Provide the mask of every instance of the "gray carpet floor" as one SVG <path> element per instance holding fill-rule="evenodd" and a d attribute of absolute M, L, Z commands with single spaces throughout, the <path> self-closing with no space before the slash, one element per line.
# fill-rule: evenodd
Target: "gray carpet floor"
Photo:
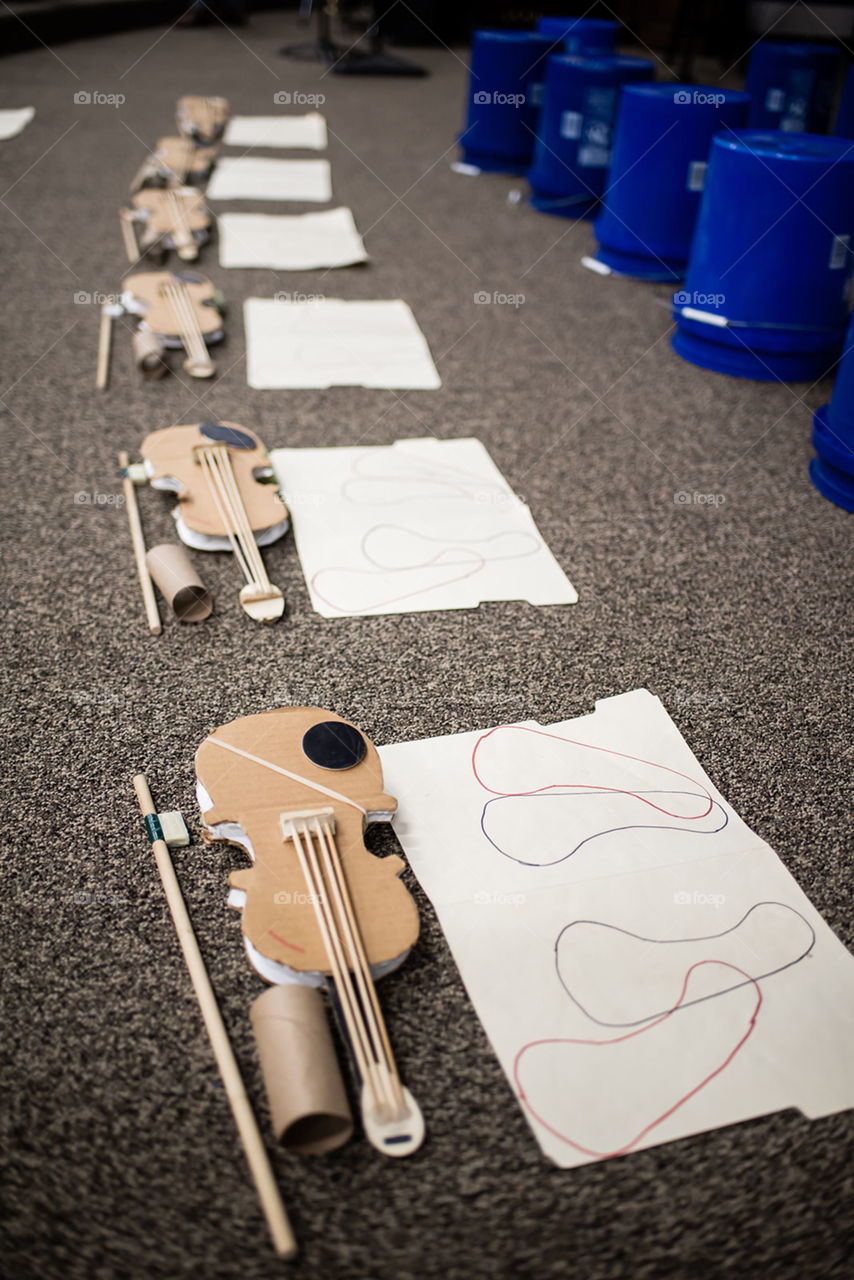
<path fill-rule="evenodd" d="M 139 31 L 4 59 L 0 106 L 36 105 L 36 121 L 16 140 L 0 144 L 3 276 L 2 377 L 6 726 L 2 909 L 4 1268 L 14 1280 L 204 1277 L 407 1280 L 425 1277 L 835 1277 L 853 1274 L 854 1118 L 846 1113 L 811 1122 L 790 1111 L 568 1173 L 542 1159 L 469 1003 L 430 906 L 408 872 L 424 926 L 412 958 L 382 989 L 403 1072 L 427 1115 L 430 1139 L 412 1160 L 387 1164 L 360 1140 L 325 1160 L 272 1156 L 303 1250 L 290 1267 L 274 1259 L 134 804 L 130 775 L 144 768 L 161 808 L 182 807 L 196 830 L 192 754 L 208 731 L 232 718 L 290 702 L 330 706 L 382 744 L 532 717 L 545 722 L 591 711 L 596 698 L 643 686 L 660 696 L 708 773 L 750 826 L 770 842 L 841 939 L 854 941 L 850 830 L 852 517 L 821 498 L 807 479 L 811 414 L 832 384 L 767 385 L 721 378 L 680 361 L 669 347 L 668 289 L 596 278 L 578 264 L 591 245 L 590 227 L 549 218 L 507 198 L 520 180 L 452 174 L 466 76 L 463 51 L 416 51 L 432 75 L 423 81 L 342 79 L 275 56 L 279 44 L 298 35 L 292 19 L 265 13 L 244 30 Z M 572 609 L 496 603 L 471 611 L 325 621 L 312 612 L 291 538 L 265 553 L 271 577 L 287 591 L 288 618 L 269 630 L 254 626 L 238 608 L 236 566 L 224 555 L 203 561 L 218 611 L 200 628 L 168 622 L 160 639 L 145 632 L 115 460 L 154 428 L 213 417 L 251 425 L 270 446 L 385 444 L 403 436 L 480 437 L 581 593 Z M 125 266 L 115 212 L 148 145 L 172 127 L 173 101 L 185 91 L 225 93 L 237 113 L 270 113 L 274 91 L 324 93 L 336 202 L 351 206 L 372 258 L 367 267 L 311 276 L 222 270 L 210 250 L 201 264 L 233 304 L 218 378 L 208 386 L 179 376 L 142 386 L 119 325 L 109 391 L 92 390 L 99 310 L 74 295 L 116 292 Z M 246 389 L 241 300 L 284 289 L 411 303 L 445 383 L 439 392 L 256 392 Z M 174 860 L 261 1126 L 268 1118 L 246 1011 L 259 988 L 223 899 L 236 852 L 193 844 Z M 169 501 L 149 491 L 140 494 L 150 543 L 170 537 Z M 474 304 L 475 291 L 525 294 L 520 306 Z M 120 107 L 74 103 L 78 91 L 125 95 Z M 721 495 L 718 505 L 675 502 L 678 492 Z"/>

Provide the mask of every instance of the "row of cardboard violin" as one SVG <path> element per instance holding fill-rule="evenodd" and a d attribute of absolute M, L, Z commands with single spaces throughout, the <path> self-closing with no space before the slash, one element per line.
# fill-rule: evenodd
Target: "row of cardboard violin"
<path fill-rule="evenodd" d="M 191 270 L 150 270 L 151 266 L 162 267 L 168 253 L 173 251 L 183 264 L 196 261 L 200 247 L 209 240 L 212 217 L 199 186 L 208 180 L 228 118 L 228 102 L 222 97 L 183 96 L 176 105 L 177 136 L 161 137 L 132 180 L 130 204 L 120 210 L 120 224 L 127 256 L 132 265 L 145 267 L 125 278 L 119 300 L 102 304 L 95 388 L 105 390 L 109 380 L 113 322 L 124 315 L 134 319 L 133 346 L 135 362 L 145 378 L 160 378 L 169 370 L 168 351 L 184 350 L 183 370 L 192 377 L 209 378 L 216 370 L 207 348 L 223 338 L 224 298 L 204 275 Z"/>

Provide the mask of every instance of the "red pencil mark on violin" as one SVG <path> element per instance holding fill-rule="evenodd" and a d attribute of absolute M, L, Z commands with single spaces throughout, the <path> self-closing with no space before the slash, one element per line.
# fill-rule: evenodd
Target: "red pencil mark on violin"
<path fill-rule="evenodd" d="M 267 929 L 267 935 L 284 946 L 294 951 L 305 954 L 305 948 L 292 943 L 275 933 L 273 929 Z"/>

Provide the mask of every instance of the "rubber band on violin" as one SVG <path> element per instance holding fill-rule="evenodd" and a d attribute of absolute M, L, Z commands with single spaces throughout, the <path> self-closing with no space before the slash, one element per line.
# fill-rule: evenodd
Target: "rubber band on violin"
<path fill-rule="evenodd" d="M 401 1081 L 374 982 L 402 964 L 419 935 L 416 905 L 399 878 L 404 864 L 398 856 L 376 857 L 364 845 L 364 832 L 369 823 L 391 821 L 397 801 L 383 792 L 381 763 L 375 747 L 357 727 L 331 712 L 312 707 L 280 709 L 239 719 L 213 731 L 196 752 L 197 792 L 208 842 L 222 841 L 242 847 L 252 861 L 251 868 L 231 873 L 229 904 L 240 911 L 244 944 L 251 965 L 271 987 L 253 1004 L 252 1017 L 277 1137 L 296 1151 L 321 1152 L 342 1145 L 353 1126 L 318 992 L 326 990 L 351 1059 L 365 1134 L 376 1149 L 396 1158 L 416 1151 L 424 1139 L 424 1119 L 411 1093 Z"/>

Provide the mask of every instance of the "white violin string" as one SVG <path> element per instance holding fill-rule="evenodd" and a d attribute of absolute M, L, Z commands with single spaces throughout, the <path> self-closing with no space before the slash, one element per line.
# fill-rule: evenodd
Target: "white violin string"
<path fill-rule="evenodd" d="M 337 927 L 347 953 L 348 965 L 355 978 L 360 998 L 359 1015 L 364 1028 L 364 1034 L 370 1045 L 385 1103 L 391 1113 L 400 1112 L 404 1105 L 400 1083 L 384 1024 L 368 962 L 337 845 L 330 824 L 314 819 L 312 826 L 323 859 L 327 881 L 331 888 L 338 917 Z"/>
<path fill-rule="evenodd" d="M 356 999 L 349 971 L 342 953 L 340 940 L 326 895 L 310 833 L 305 822 L 294 825 L 292 837 L 312 900 L 318 925 L 324 945 L 355 1058 L 362 1078 L 371 1090 L 375 1103 L 380 1102 L 375 1070 L 369 1056 L 370 1047 L 366 1040 L 363 1026 L 356 1012 Z"/>
<path fill-rule="evenodd" d="M 201 328 L 190 298 L 189 293 L 185 285 L 179 284 L 176 289 L 188 323 L 188 332 L 191 333 L 195 351 L 194 362 L 204 364 L 209 360 L 208 354 Z"/>
<path fill-rule="evenodd" d="M 187 216 L 187 207 L 184 196 L 171 190 L 166 193 L 171 210 L 174 227 L 177 234 L 176 244 L 191 244 L 193 239 Z"/>
<path fill-rule="evenodd" d="M 251 584 L 253 580 L 250 567 L 246 561 L 242 548 L 237 538 L 233 521 L 223 502 L 211 463 L 208 450 L 201 449 L 198 456 L 210 491 L 236 560 L 246 581 Z"/>
<path fill-rule="evenodd" d="M 171 305 L 179 325 L 182 342 L 192 363 L 202 365 L 209 363 L 209 357 L 200 325 L 185 285 L 178 283 L 164 286 L 164 292 Z"/>
<path fill-rule="evenodd" d="M 243 573 L 248 583 L 254 584 L 253 568 L 241 532 L 239 514 L 226 487 L 222 473 L 221 446 L 205 447 L 198 452 L 204 460 L 207 478 L 221 517 L 226 524 L 230 539 Z"/>
<path fill-rule="evenodd" d="M 200 328 L 182 286 L 165 285 L 164 294 L 169 302 L 178 327 L 182 343 L 191 362 L 195 364 L 204 363 L 204 358 L 199 351 Z"/>
<path fill-rule="evenodd" d="M 239 524 L 245 543 L 246 556 L 253 568 L 254 582 L 260 590 L 271 590 L 271 585 L 245 507 L 234 472 L 230 454 L 226 446 L 220 446 L 217 452 L 220 459 L 225 485 L 231 497 L 232 506 L 239 517 Z"/>
<path fill-rule="evenodd" d="M 361 813 L 366 816 L 367 812 L 365 808 L 352 799 L 317 782 L 308 779 L 272 762 L 252 754 L 211 734 L 207 741 L 244 758 L 258 765 L 269 769 L 318 793 L 357 809 Z"/>
<path fill-rule="evenodd" d="M 331 825 L 325 821 L 324 826 L 326 837 L 330 841 L 337 865 L 337 871 L 341 884 L 345 906 L 353 932 L 358 959 L 362 970 L 365 975 L 369 997 L 383 1051 L 383 1056 L 391 1077 L 397 1106 L 402 1112 L 406 1107 L 399 1075 L 370 967 L 353 902 L 351 897 L 341 854 Z"/>

